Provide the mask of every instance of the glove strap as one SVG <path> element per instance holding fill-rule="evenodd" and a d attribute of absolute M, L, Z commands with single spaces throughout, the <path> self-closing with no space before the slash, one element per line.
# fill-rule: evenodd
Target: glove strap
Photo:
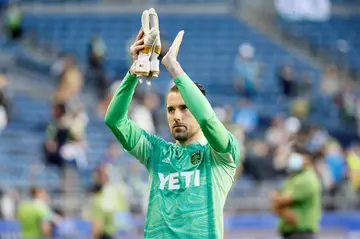
<path fill-rule="evenodd" d="M 141 76 L 148 76 L 150 72 L 150 64 L 149 57 L 148 55 L 140 54 L 139 53 L 138 59 L 135 64 L 135 70 L 134 68 L 135 73 L 138 77 Z"/>
<path fill-rule="evenodd" d="M 150 74 L 153 78 L 157 78 L 160 72 L 160 63 L 156 56 L 155 58 L 151 59 L 150 62 Z"/>

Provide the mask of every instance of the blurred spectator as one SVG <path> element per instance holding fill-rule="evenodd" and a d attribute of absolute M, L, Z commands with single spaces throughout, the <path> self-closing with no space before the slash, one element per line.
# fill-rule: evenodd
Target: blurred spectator
<path fill-rule="evenodd" d="M 145 96 L 138 100 L 138 102 L 134 102 L 130 115 L 131 119 L 135 122 L 143 129 L 150 133 L 155 133 L 156 131 L 156 124 L 154 118 L 154 114 L 159 105 L 159 99 L 157 95 L 153 93 L 145 93 Z"/>
<path fill-rule="evenodd" d="M 296 117 L 302 120 L 306 120 L 308 118 L 310 111 L 310 102 L 309 98 L 302 98 L 298 97 L 300 98 L 296 98 L 291 102 L 290 113 L 291 115 Z"/>
<path fill-rule="evenodd" d="M 278 69 L 277 76 L 278 81 L 281 87 L 282 92 L 284 96 L 290 97 L 294 96 L 296 83 L 296 76 L 293 69 L 290 65 L 283 65 Z"/>
<path fill-rule="evenodd" d="M 80 99 L 80 95 L 83 84 L 83 80 L 82 75 L 71 56 L 68 55 L 63 58 L 63 69 L 60 78 L 60 82 L 54 94 L 53 99 L 54 104 L 58 106 L 64 107 L 63 117 L 67 127 L 71 132 L 71 136 L 72 140 L 63 145 L 61 153 L 67 158 L 72 158 L 71 161 L 75 157 L 78 164 L 85 168 L 86 162 L 84 150 L 85 131 L 88 121 L 88 117 L 85 111 L 83 104 Z"/>
<path fill-rule="evenodd" d="M 145 214 L 147 210 L 148 198 L 148 175 L 146 171 L 138 161 L 133 160 L 128 163 L 127 172 L 123 172 L 123 176 L 124 182 L 128 185 L 132 186 L 128 189 L 127 198 L 133 198 L 131 204 L 131 211 L 135 214 Z"/>
<path fill-rule="evenodd" d="M 295 137 L 297 135 L 301 128 L 301 124 L 300 120 L 295 117 L 288 117 L 284 122 L 284 126 L 289 135 L 290 139 Z"/>
<path fill-rule="evenodd" d="M 255 181 L 274 180 L 276 176 L 273 165 L 272 159 L 271 152 L 267 144 L 260 140 L 255 140 L 248 145 L 247 155 L 243 165 L 244 171 L 245 174 L 251 176 Z"/>
<path fill-rule="evenodd" d="M 9 122 L 11 115 L 11 102 L 10 91 L 8 85 L 8 81 L 7 77 L 5 73 L 1 73 L 0 76 L 0 134 L 6 127 L 8 122 Z"/>
<path fill-rule="evenodd" d="M 334 197 L 340 193 L 343 185 L 343 183 L 346 177 L 347 171 L 346 162 L 340 145 L 336 142 L 330 142 L 330 143 L 326 145 L 325 149 L 324 160 L 325 164 L 327 165 L 330 172 L 331 179 L 332 183 L 330 188 L 329 191 L 329 196 Z M 328 209 L 333 209 L 337 207 L 334 202 L 333 202 L 328 205 Z"/>
<path fill-rule="evenodd" d="M 326 67 L 321 84 L 321 88 L 323 93 L 325 94 L 325 96 L 332 98 L 336 96 L 339 93 L 340 89 L 340 77 L 336 66 L 332 65 L 330 65 Z"/>
<path fill-rule="evenodd" d="M 244 132 L 240 125 L 233 121 L 234 115 L 234 111 L 235 111 L 231 105 L 226 105 L 222 107 L 218 106 L 213 108 L 216 114 L 219 119 L 224 125 L 235 137 L 241 146 L 242 149 L 244 147 L 243 146 L 245 138 Z M 243 155 L 245 153 L 245 149 L 241 151 Z"/>
<path fill-rule="evenodd" d="M 60 154 L 60 150 L 65 143 L 71 138 L 70 130 L 66 118 L 66 109 L 64 104 L 55 104 L 53 107 L 53 119 L 51 123 L 47 127 L 46 134 L 46 138 L 44 146 L 44 151 L 45 155 L 46 163 L 50 165 L 54 165 L 62 168 L 64 164 L 64 160 Z"/>
<path fill-rule="evenodd" d="M 99 168 L 104 167 L 105 167 L 110 164 L 111 164 L 122 156 L 123 152 L 118 142 L 114 142 L 110 143 L 105 153 L 100 162 Z"/>
<path fill-rule="evenodd" d="M 300 79 L 296 82 L 296 89 L 294 89 L 294 93 L 296 97 L 292 103 L 291 108 L 291 114 L 301 119 L 306 119 L 308 116 L 310 111 L 311 105 L 311 98 L 312 86 L 313 80 L 311 74 L 308 72 L 303 72 Z"/>
<path fill-rule="evenodd" d="M 329 165 L 332 175 L 335 184 L 339 184 L 346 176 L 347 171 L 345 159 L 341 146 L 336 142 L 329 142 L 325 147 L 325 153 L 324 158 L 325 162 Z"/>
<path fill-rule="evenodd" d="M 236 58 L 234 62 L 234 82 L 235 88 L 239 93 L 241 95 L 245 97 L 250 99 L 256 96 L 259 83 L 260 67 L 259 63 L 253 59 L 255 48 L 250 44 L 246 44 L 239 45 L 239 54 Z"/>
<path fill-rule="evenodd" d="M 341 110 L 343 118 L 346 121 L 356 122 L 357 107 L 356 103 L 357 99 L 356 90 L 356 83 L 352 81 L 349 81 L 344 87 L 342 92 L 341 95 Z"/>
<path fill-rule="evenodd" d="M 118 142 L 112 142 L 109 146 L 106 152 L 104 157 L 103 157 L 97 170 L 97 172 L 107 172 L 108 178 L 108 182 L 114 185 L 119 185 L 122 189 L 122 193 L 126 194 L 126 198 L 133 198 L 129 204 L 133 213 L 142 213 L 146 212 L 148 195 L 147 185 L 148 177 L 146 170 L 142 167 L 141 167 L 140 163 L 132 158 L 129 160 L 125 157 L 123 149 L 120 146 Z"/>
<path fill-rule="evenodd" d="M 120 168 L 116 166 L 118 166 L 117 162 L 118 160 L 122 160 L 122 164 L 124 165 L 125 163 L 121 158 L 124 154 L 123 150 L 118 142 L 112 142 L 108 147 L 105 153 L 105 154 L 100 161 L 100 163 L 98 167 L 97 166 L 97 170 L 104 170 L 108 172 L 109 180 L 109 182 L 114 183 L 122 182 L 121 181 Z"/>
<path fill-rule="evenodd" d="M 330 136 L 327 131 L 326 129 L 319 125 L 315 125 L 310 128 L 308 141 L 306 142 L 306 146 L 310 151 L 314 153 L 323 150 L 323 148 L 330 138 Z"/>
<path fill-rule="evenodd" d="M 83 86 L 83 78 L 82 74 L 78 68 L 72 56 L 67 55 L 60 59 L 58 68 L 58 72 L 60 77 L 60 81 L 58 86 L 56 90 L 54 98 L 59 101 L 66 102 L 78 96 Z"/>
<path fill-rule="evenodd" d="M 2 219 L 5 220 L 12 220 L 16 219 L 16 212 L 19 201 L 19 195 L 15 190 L 11 190 L 4 193 L 1 198 L 1 209 Z"/>
<path fill-rule="evenodd" d="M 23 33 L 22 22 L 22 14 L 18 6 L 14 2 L 10 2 L 12 3 L 9 3 L 8 8 L 6 14 L 6 28 L 8 36 L 11 40 L 17 40 L 21 39 Z"/>
<path fill-rule="evenodd" d="M 59 52 L 61 53 L 58 53 L 57 60 L 52 64 L 51 69 L 51 74 L 56 77 L 57 77 L 59 82 L 60 82 L 62 76 L 65 70 L 65 66 L 69 64 L 68 61 L 70 61 L 71 56 L 69 54 L 63 53 Z"/>
<path fill-rule="evenodd" d="M 357 192 L 359 192 L 360 186 L 360 143 L 357 143 L 350 148 L 346 159 L 349 170 L 349 175 L 353 189 Z"/>
<path fill-rule="evenodd" d="M 89 210 L 89 216 L 92 223 L 92 238 L 97 239 L 114 238 L 116 233 L 120 231 L 127 231 L 131 230 L 131 216 L 129 213 L 129 203 L 124 192 L 124 189 L 118 184 L 114 184 L 109 181 L 109 172 L 107 167 L 97 170 L 95 180 L 90 199 Z"/>
<path fill-rule="evenodd" d="M 357 129 L 357 133 L 360 138 L 360 98 L 358 98 L 356 102 L 356 115 Z"/>
<path fill-rule="evenodd" d="M 273 164 L 274 170 L 278 173 L 282 175 L 286 175 L 287 174 L 286 169 L 287 171 L 287 166 L 288 158 L 290 155 L 292 151 L 291 150 L 293 143 L 294 142 L 290 141 L 288 143 L 278 147 L 274 149 L 273 158 Z"/>
<path fill-rule="evenodd" d="M 312 76 L 310 72 L 303 72 L 301 77 L 300 81 L 297 82 L 296 91 L 296 93 L 297 97 L 304 98 L 308 98 L 311 96 L 313 80 Z"/>
<path fill-rule="evenodd" d="M 258 113 L 254 107 L 252 105 L 251 101 L 250 101 L 246 99 L 243 99 L 239 101 L 239 107 L 235 110 L 234 117 L 234 122 L 240 126 L 245 133 L 251 133 L 255 131 L 257 129 L 259 121 L 259 117 Z"/>
<path fill-rule="evenodd" d="M 52 213 L 50 208 L 48 204 L 49 202 L 49 197 L 47 191 L 43 188 L 35 187 L 31 189 L 31 200 L 21 202 L 17 211 L 17 218 L 19 222 L 21 230 L 21 234 L 23 239 L 46 238 L 51 236 L 51 227 Z"/>
<path fill-rule="evenodd" d="M 285 145 L 289 142 L 289 138 L 290 134 L 289 133 L 285 127 L 284 122 L 285 118 L 281 115 L 276 115 L 278 116 L 275 116 L 270 127 L 266 130 L 265 136 L 267 143 L 271 146 L 276 148 L 280 146 Z"/>
<path fill-rule="evenodd" d="M 106 43 L 105 42 L 103 38 L 98 34 L 94 34 L 91 39 L 88 45 L 88 62 L 89 68 L 94 69 L 98 69 L 103 68 L 103 63 L 107 49 Z"/>
<path fill-rule="evenodd" d="M 106 73 L 104 66 L 104 61 L 107 49 L 106 44 L 103 38 L 99 35 L 95 34 L 92 38 L 88 45 L 88 64 L 87 79 L 87 83 L 92 84 L 96 95 L 98 100 L 102 101 L 106 96 L 108 85 Z"/>
<path fill-rule="evenodd" d="M 47 126 L 45 146 L 44 151 L 47 164 L 58 166 L 59 168 L 63 169 L 63 167 L 67 161 L 76 163 L 77 167 L 82 168 L 87 167 L 87 161 L 85 153 L 84 145 L 83 141 L 82 132 L 79 132 L 77 122 L 68 117 L 66 109 L 64 104 L 55 104 L 53 107 L 53 121 Z"/>
<path fill-rule="evenodd" d="M 116 79 L 118 80 L 113 81 L 111 85 L 107 87 L 105 97 L 99 103 L 97 107 L 97 112 L 100 118 L 103 118 L 105 114 L 109 104 L 113 96 L 117 90 L 121 83 L 121 80 Z"/>

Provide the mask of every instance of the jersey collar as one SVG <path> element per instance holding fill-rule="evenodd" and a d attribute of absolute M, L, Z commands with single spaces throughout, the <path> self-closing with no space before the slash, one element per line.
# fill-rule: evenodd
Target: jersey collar
<path fill-rule="evenodd" d="M 199 140 L 194 142 L 194 143 L 187 145 L 187 146 L 196 144 L 200 144 L 201 146 L 205 146 L 208 142 L 206 138 L 204 137 L 200 139 Z M 176 144 L 180 144 L 177 140 L 176 143 Z"/>
<path fill-rule="evenodd" d="M 202 138 L 198 141 L 197 141 L 200 145 L 205 146 L 208 142 L 206 138 L 204 137 Z"/>

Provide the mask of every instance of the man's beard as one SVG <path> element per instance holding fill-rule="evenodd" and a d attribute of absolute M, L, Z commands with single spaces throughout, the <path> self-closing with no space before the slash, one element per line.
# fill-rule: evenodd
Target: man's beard
<path fill-rule="evenodd" d="M 176 140 L 182 142 L 182 141 L 186 141 L 188 138 L 188 132 L 187 130 L 183 130 L 179 131 L 175 129 L 177 128 L 173 129 L 172 134 L 175 139 Z"/>

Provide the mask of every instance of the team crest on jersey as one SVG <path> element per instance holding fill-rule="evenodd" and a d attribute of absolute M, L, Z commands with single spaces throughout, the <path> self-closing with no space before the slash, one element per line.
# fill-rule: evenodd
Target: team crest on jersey
<path fill-rule="evenodd" d="M 202 158 L 202 152 L 199 150 L 191 154 L 191 164 L 195 165 L 201 162 Z"/>

